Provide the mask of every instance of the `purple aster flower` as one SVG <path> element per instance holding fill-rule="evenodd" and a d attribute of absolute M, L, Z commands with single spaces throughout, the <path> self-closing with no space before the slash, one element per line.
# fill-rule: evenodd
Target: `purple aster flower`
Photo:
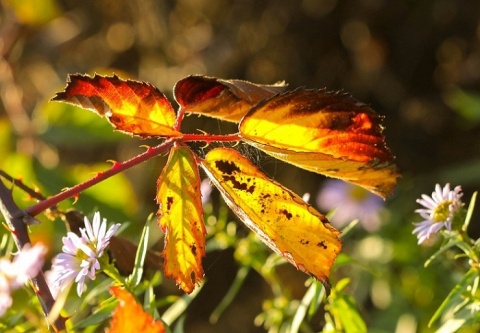
<path fill-rule="evenodd" d="M 316 203 L 322 211 L 331 211 L 335 209 L 334 214 L 329 219 L 332 224 L 337 228 L 341 228 L 355 219 L 358 219 L 362 226 L 368 231 L 374 231 L 378 229 L 381 221 L 379 213 L 383 205 L 383 200 L 375 195 L 360 187 L 335 179 L 324 181 L 324 184 L 317 197 Z"/>
<path fill-rule="evenodd" d="M 11 261 L 6 258 L 0 258 L 0 315 L 1 317 L 12 304 L 11 292 L 26 284 L 30 278 L 34 278 L 40 271 L 44 262 L 44 256 L 48 249 L 43 245 L 38 243 L 33 246 L 25 246 L 19 254 Z"/>
<path fill-rule="evenodd" d="M 457 185 L 452 191 L 450 188 L 450 184 L 446 184 L 443 188 L 438 184 L 437 184 L 434 191 L 430 197 L 422 193 L 422 199 L 417 199 L 417 202 L 426 208 L 414 210 L 424 219 L 423 222 L 415 223 L 415 229 L 413 230 L 413 234 L 417 234 L 418 240 L 418 244 L 420 244 L 442 229 L 443 228 L 451 231 L 452 224 L 455 214 L 461 210 L 463 206 L 461 199 L 463 195 L 461 187 Z"/>
<path fill-rule="evenodd" d="M 72 232 L 68 232 L 66 237 L 62 237 L 63 244 L 62 251 L 64 252 L 59 254 L 53 259 L 51 273 L 49 273 L 49 279 L 52 283 L 52 288 L 54 293 L 59 290 L 63 290 L 73 282 L 77 282 L 77 294 L 80 296 L 86 288 L 85 283 L 87 278 L 94 280 L 96 276 L 96 271 L 100 269 L 100 263 L 98 259 L 102 256 L 109 243 L 111 238 L 121 225 L 116 223 L 107 230 L 107 223 L 106 219 L 101 220 L 100 214 L 97 212 L 94 216 L 92 224 L 85 216 L 85 228 L 80 228 L 81 237 Z"/>
<path fill-rule="evenodd" d="M 210 200 L 210 196 L 212 191 L 212 186 L 210 181 L 207 177 L 206 179 L 202 180 L 200 188 L 201 193 L 201 197 L 202 205 L 204 205 Z"/>

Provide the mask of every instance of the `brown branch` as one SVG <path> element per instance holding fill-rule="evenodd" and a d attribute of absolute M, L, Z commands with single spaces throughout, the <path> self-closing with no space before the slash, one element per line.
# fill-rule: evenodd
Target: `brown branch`
<path fill-rule="evenodd" d="M 22 179 L 17 179 L 13 177 L 4 171 L 0 169 L 0 176 L 4 178 L 10 182 L 14 185 L 19 188 L 25 192 L 33 198 L 39 200 L 45 200 L 46 198 L 45 196 L 26 185 L 20 180 Z"/>
<path fill-rule="evenodd" d="M 27 245 L 31 244 L 27 228 L 27 224 L 31 224 L 32 217 L 28 215 L 17 206 L 13 199 L 11 192 L 0 179 L 0 209 L 11 232 L 17 246 L 20 251 Z M 42 271 L 34 278 L 31 278 L 31 283 L 34 287 L 37 296 L 43 309 L 45 316 L 47 317 L 51 310 L 55 302 Z M 65 330 L 65 320 L 63 317 L 59 316 L 53 324 L 55 330 Z"/>

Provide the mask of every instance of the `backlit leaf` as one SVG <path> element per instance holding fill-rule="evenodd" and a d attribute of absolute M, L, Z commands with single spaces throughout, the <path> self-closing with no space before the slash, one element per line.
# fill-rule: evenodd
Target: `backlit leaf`
<path fill-rule="evenodd" d="M 120 131 L 144 137 L 156 136 L 169 137 L 176 137 L 182 134 L 172 128 L 176 121 L 176 115 L 170 103 L 158 89 L 149 83 L 130 80 L 123 80 L 116 76 L 108 77 L 96 75 L 92 78 L 86 75 L 75 74 L 69 76 L 65 90 L 56 94 L 56 96 L 51 100 L 65 102 L 96 112 L 101 116 L 105 116 L 114 127 Z"/>
<path fill-rule="evenodd" d="M 341 243 L 338 237 L 340 233 L 330 225 L 326 217 L 319 213 L 294 193 L 270 179 L 236 151 L 228 148 L 217 148 L 209 152 L 202 163 L 202 166 L 229 206 L 244 223 L 251 229 L 272 249 L 299 269 L 314 276 L 327 286 L 330 270 L 341 247 Z"/>
<path fill-rule="evenodd" d="M 250 108 L 261 100 L 272 97 L 272 96 L 285 90 L 286 84 L 282 82 L 277 83 L 273 85 L 262 85 L 240 80 L 225 80 L 217 78 L 197 75 L 193 75 L 182 79 L 175 84 L 174 91 L 175 97 L 180 106 L 187 112 L 192 113 L 196 113 L 228 121 L 237 122 L 245 115 Z"/>
<path fill-rule="evenodd" d="M 164 260 L 164 269 L 166 277 L 173 277 L 178 286 L 187 293 L 192 292 L 196 284 L 204 275 L 201 261 L 205 253 L 205 228 L 203 218 L 203 212 L 201 200 L 199 172 L 192 151 L 187 147 L 173 147 L 170 154 L 169 159 L 158 181 L 157 198 L 160 207 L 158 213 L 160 225 L 165 234 L 165 244 L 163 252 Z"/>
<path fill-rule="evenodd" d="M 384 198 L 391 194 L 398 178 L 397 170 L 393 162 L 394 157 L 386 146 L 382 132 L 381 117 L 369 107 L 342 93 L 333 93 L 322 90 L 312 90 L 298 89 L 261 102 L 252 108 L 240 123 L 240 135 L 246 142 L 277 158 L 305 169 L 332 177 L 342 179 L 361 186 Z"/>
<path fill-rule="evenodd" d="M 129 292 L 117 286 L 110 287 L 110 293 L 120 301 L 114 312 L 110 324 L 110 328 L 106 328 L 106 333 L 120 333 L 131 332 L 154 333 L 161 333 L 165 332 L 165 327 L 161 321 L 155 321 L 150 314 L 144 311 L 142 307 Z"/>

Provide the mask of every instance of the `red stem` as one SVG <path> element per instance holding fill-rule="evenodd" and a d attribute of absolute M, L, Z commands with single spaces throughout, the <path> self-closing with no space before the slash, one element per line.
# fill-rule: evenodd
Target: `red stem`
<path fill-rule="evenodd" d="M 77 196 L 81 192 L 98 183 L 129 168 L 139 164 L 153 157 L 166 152 L 174 144 L 174 139 L 169 139 L 157 146 L 148 148 L 147 151 L 124 162 L 115 162 L 111 168 L 103 172 L 98 173 L 96 176 L 86 181 L 59 193 L 25 209 L 25 212 L 32 217 L 55 205 L 68 198 Z"/>
<path fill-rule="evenodd" d="M 231 142 L 240 141 L 241 139 L 238 133 L 225 135 L 197 134 L 185 134 L 179 138 L 172 138 L 168 139 L 163 143 L 157 146 L 148 148 L 147 151 L 124 162 L 115 162 L 111 168 L 103 172 L 99 172 L 96 176 L 86 181 L 39 202 L 25 209 L 25 212 L 29 215 L 33 217 L 65 200 L 69 198 L 77 196 L 81 192 L 102 181 L 123 171 L 146 161 L 151 158 L 163 153 L 170 149 L 175 141 L 183 142 L 194 141 L 202 141 L 209 143 L 214 141 L 221 142 Z"/>
<path fill-rule="evenodd" d="M 238 132 L 233 134 L 222 135 L 202 134 L 184 134 L 182 137 L 182 142 L 194 141 L 203 141 L 207 143 L 214 142 L 214 141 L 221 142 L 234 142 L 242 140 Z"/>
<path fill-rule="evenodd" d="M 176 124 L 175 122 L 174 128 L 175 130 L 180 131 L 181 124 L 185 115 L 185 110 L 181 107 L 180 107 L 177 113 Z"/>

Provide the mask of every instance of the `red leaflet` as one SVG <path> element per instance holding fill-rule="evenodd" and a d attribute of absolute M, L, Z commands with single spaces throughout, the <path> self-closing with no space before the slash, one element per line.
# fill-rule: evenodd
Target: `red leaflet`
<path fill-rule="evenodd" d="M 271 97 L 285 90 L 286 85 L 282 82 L 272 85 L 262 85 L 240 80 L 225 80 L 211 77 L 195 75 L 184 78 L 177 82 L 174 88 L 175 97 L 180 106 L 188 113 L 196 113 L 228 121 L 239 122 L 240 120 L 251 107 L 261 100 Z"/>
<path fill-rule="evenodd" d="M 59 93 L 51 100 L 66 102 L 95 112 L 106 117 L 115 128 L 123 132 L 144 137 L 156 136 L 165 137 L 176 137 L 182 134 L 173 129 L 176 119 L 175 113 L 170 103 L 158 89 L 149 83 L 130 80 L 122 80 L 115 75 L 111 77 L 105 77 L 96 75 L 92 78 L 87 75 L 70 75 L 65 90 Z"/>

